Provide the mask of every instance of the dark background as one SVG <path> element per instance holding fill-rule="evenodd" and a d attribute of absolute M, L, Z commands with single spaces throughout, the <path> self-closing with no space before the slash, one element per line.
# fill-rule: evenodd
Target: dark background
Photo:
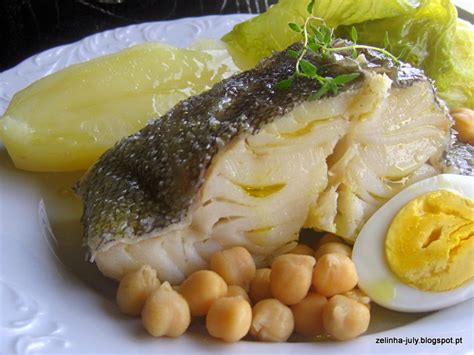
<path fill-rule="evenodd" d="M 209 15 L 213 14 L 254 13 L 264 12 L 268 6 L 277 2 L 277 0 L 117 0 L 108 0 L 114 2 L 122 2 L 117 4 L 107 4 L 105 0 L 0 0 L 0 49 L 0 72 L 17 64 L 31 55 L 52 47 L 76 41 L 88 35 L 117 27 L 143 22 L 175 19 L 185 17 Z"/>

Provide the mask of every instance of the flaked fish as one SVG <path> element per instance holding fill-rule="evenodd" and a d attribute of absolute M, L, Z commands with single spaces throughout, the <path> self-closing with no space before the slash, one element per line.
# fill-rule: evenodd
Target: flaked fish
<path fill-rule="evenodd" d="M 360 74 L 357 79 L 341 87 L 336 95 L 328 94 L 317 100 L 311 100 L 311 94 L 320 88 L 317 81 L 299 77 L 289 89 L 277 89 L 274 85 L 294 73 L 295 62 L 284 50 L 264 60 L 255 68 L 223 80 L 208 91 L 180 102 L 165 115 L 152 121 L 140 131 L 122 140 L 102 156 L 81 181 L 80 191 L 84 204 L 83 222 L 87 248 L 101 271 L 107 276 L 118 279 L 126 272 L 148 263 L 157 270 L 160 279 L 178 283 L 195 270 L 205 268 L 210 255 L 216 250 L 237 245 L 246 247 L 260 266 L 268 264 L 273 256 L 292 249 L 302 227 L 334 233 L 352 241 L 364 222 L 388 199 L 411 183 L 442 172 L 442 156 L 450 140 L 450 119 L 444 104 L 437 99 L 432 83 L 420 70 L 403 63 L 396 65 L 389 59 L 375 52 L 365 51 L 356 59 L 338 53 L 325 59 L 312 52 L 305 57 L 320 69 L 320 74 L 331 77 L 356 72 Z"/>

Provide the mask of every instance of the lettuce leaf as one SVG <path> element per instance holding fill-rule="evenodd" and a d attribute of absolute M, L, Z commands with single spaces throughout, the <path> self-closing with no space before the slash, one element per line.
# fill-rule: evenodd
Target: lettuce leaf
<path fill-rule="evenodd" d="M 426 74 L 434 80 L 438 93 L 452 108 L 460 106 L 474 108 L 473 88 L 474 78 L 474 35 L 473 26 L 457 20 L 457 12 L 455 6 L 448 0 L 393 1 L 385 0 L 380 1 L 360 0 L 320 0 L 315 3 L 314 15 L 325 19 L 329 25 L 337 28 L 336 35 L 349 39 L 353 24 L 356 28 L 358 33 L 358 42 L 384 48 L 386 31 L 390 40 L 389 50 L 402 59 L 425 70 Z M 308 0 L 280 0 L 280 2 L 263 14 L 236 26 L 223 39 L 228 45 L 238 65 L 244 68 L 252 67 L 260 60 L 276 50 L 281 50 L 302 38 L 286 26 L 288 22 L 302 23 L 307 16 L 306 9 Z"/>
<path fill-rule="evenodd" d="M 472 25 L 458 21 L 452 49 L 451 64 L 449 70 L 437 74 L 435 81 L 439 96 L 446 100 L 451 107 L 468 107 L 474 110 L 474 28 Z"/>
<path fill-rule="evenodd" d="M 288 22 L 303 23 L 308 14 L 307 10 L 308 0 L 280 0 L 277 4 L 269 8 L 265 13 L 235 26 L 232 31 L 225 35 L 222 40 L 228 44 L 235 61 L 243 70 L 254 66 L 261 59 L 268 56 L 274 51 L 282 50 L 301 38 L 287 26 Z M 416 0 L 317 0 L 313 10 L 314 15 L 325 19 L 330 26 L 348 25 L 369 20 L 380 19 L 412 13 L 418 4 Z"/>
<path fill-rule="evenodd" d="M 474 62 L 473 58 L 474 48 L 474 40 L 472 26 L 460 22 L 457 18 L 457 12 L 455 6 L 448 0 L 422 0 L 419 7 L 411 14 L 385 19 L 370 21 L 355 25 L 358 32 L 359 42 L 380 47 L 384 46 L 385 31 L 387 32 L 390 42 L 389 50 L 397 56 L 401 55 L 401 59 L 424 69 L 427 75 L 434 80 L 439 96 L 446 100 L 451 107 L 464 106 L 473 108 L 473 102 Z M 352 26 L 340 26 L 337 30 L 337 34 L 342 37 L 349 38 Z"/>

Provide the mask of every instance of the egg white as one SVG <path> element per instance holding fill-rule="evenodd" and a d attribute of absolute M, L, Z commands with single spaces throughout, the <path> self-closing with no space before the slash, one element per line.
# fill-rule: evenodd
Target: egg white
<path fill-rule="evenodd" d="M 437 310 L 462 302 L 474 296 L 474 281 L 470 280 L 462 286 L 453 290 L 440 292 L 423 291 L 401 282 L 391 270 L 385 258 L 385 237 L 392 220 L 401 208 L 417 197 L 432 191 L 443 189 L 452 191 L 470 199 L 474 199 L 474 177 L 447 174 L 443 174 L 420 181 L 410 186 L 392 198 L 371 217 L 364 226 L 356 239 L 353 250 L 352 258 L 356 266 L 359 277 L 359 288 L 365 292 L 374 302 L 382 306 L 393 310 L 405 312 L 419 312 Z M 379 294 L 381 289 L 393 294 L 392 298 Z"/>

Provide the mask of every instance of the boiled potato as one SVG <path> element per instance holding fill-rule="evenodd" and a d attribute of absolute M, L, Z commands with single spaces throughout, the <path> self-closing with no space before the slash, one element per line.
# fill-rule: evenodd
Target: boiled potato
<path fill-rule="evenodd" d="M 70 171 L 87 169 L 105 151 L 121 138 L 138 130 L 154 117 L 158 117 L 166 112 L 180 100 L 199 93 L 236 71 L 224 49 L 205 52 L 200 50 L 178 49 L 164 44 L 150 43 L 135 46 L 114 54 L 97 58 L 84 63 L 73 65 L 37 81 L 15 95 L 0 122 L 0 139 L 6 147 L 17 168 L 34 171 Z"/>

